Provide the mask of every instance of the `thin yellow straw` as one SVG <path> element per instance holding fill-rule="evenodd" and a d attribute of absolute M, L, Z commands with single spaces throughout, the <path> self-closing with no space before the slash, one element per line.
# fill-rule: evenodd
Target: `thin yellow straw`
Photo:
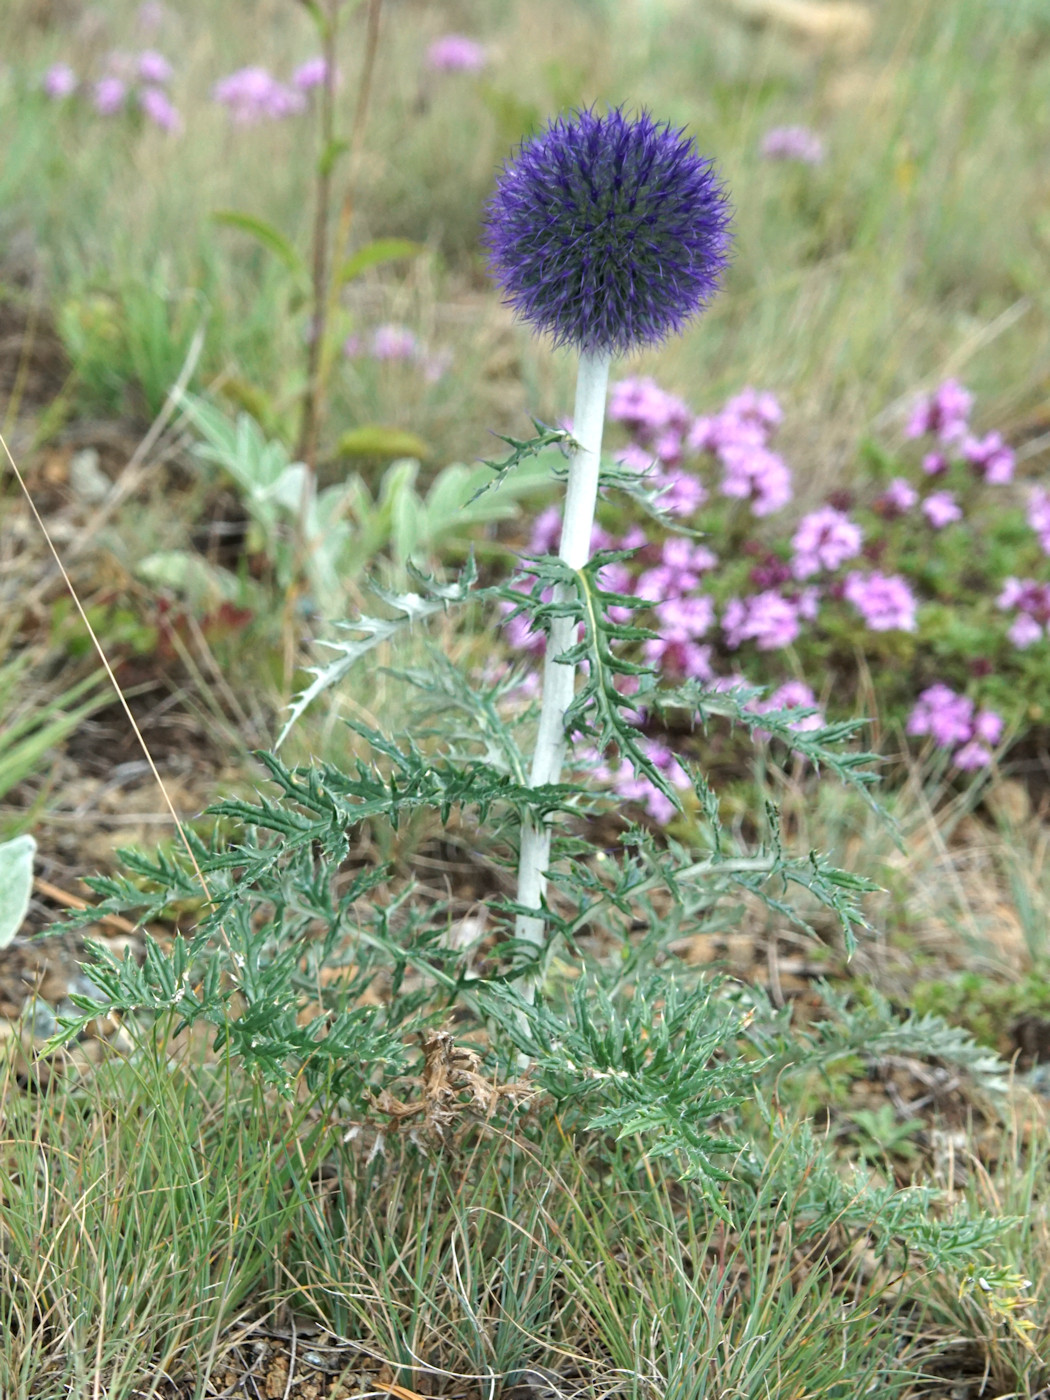
<path fill-rule="evenodd" d="M 156 781 L 206 897 L 211 900 L 210 890 L 197 861 L 183 825 L 176 811 L 142 733 L 127 702 L 97 635 L 85 611 L 25 482 L 2 434 L 0 434 L 0 444 L 58 568 L 105 670 L 114 688 L 151 771 Z"/>

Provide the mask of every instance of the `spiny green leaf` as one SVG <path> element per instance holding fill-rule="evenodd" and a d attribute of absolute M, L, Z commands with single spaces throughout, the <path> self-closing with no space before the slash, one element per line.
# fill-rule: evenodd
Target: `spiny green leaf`
<path fill-rule="evenodd" d="M 566 430 L 548 428 L 538 420 L 532 419 L 537 435 L 530 439 L 522 440 L 500 434 L 493 434 L 513 449 L 506 458 L 496 461 L 482 459 L 482 464 L 496 474 L 493 479 L 482 484 L 470 499 L 469 505 L 488 491 L 500 486 L 510 472 L 523 462 L 557 446 L 564 452 L 574 447 L 574 440 Z"/>

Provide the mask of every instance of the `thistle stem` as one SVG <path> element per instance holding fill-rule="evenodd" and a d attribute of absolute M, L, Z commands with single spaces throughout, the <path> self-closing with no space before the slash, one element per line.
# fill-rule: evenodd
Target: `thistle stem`
<path fill-rule="evenodd" d="M 559 556 L 568 567 L 578 571 L 590 558 L 590 543 L 597 496 L 601 448 L 611 356 L 607 352 L 580 353 L 572 436 L 578 445 L 570 461 Z M 575 644 L 574 625 L 571 618 L 554 619 L 547 642 L 540 719 L 529 783 L 534 787 L 559 781 L 567 747 L 564 717 L 573 700 L 576 667 L 556 659 Z M 521 830 L 517 903 L 539 910 L 546 888 L 551 839 L 550 825 L 526 814 Z M 519 915 L 516 924 L 516 937 L 540 947 L 544 942 L 544 918 Z"/>

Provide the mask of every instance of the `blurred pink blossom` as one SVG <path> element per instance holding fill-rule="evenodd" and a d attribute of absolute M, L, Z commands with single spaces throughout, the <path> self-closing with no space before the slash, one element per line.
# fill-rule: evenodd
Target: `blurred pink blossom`
<path fill-rule="evenodd" d="M 306 92 L 324 85 L 327 77 L 327 64 L 324 56 L 316 56 L 299 65 L 292 74 L 291 83 L 294 88 L 301 92 Z M 336 76 L 337 83 L 339 75 L 337 71 Z"/>
<path fill-rule="evenodd" d="M 78 80 L 74 71 L 68 64 L 59 62 L 53 65 L 47 70 L 42 81 L 42 87 L 47 96 L 54 100 L 61 100 L 73 94 L 78 86 Z"/>
<path fill-rule="evenodd" d="M 94 86 L 93 104 L 97 112 L 105 116 L 114 115 L 123 108 L 127 93 L 126 83 L 120 78 L 115 76 L 106 76 L 99 80 Z"/>
<path fill-rule="evenodd" d="M 487 51 L 483 45 L 465 36 L 457 34 L 447 34 L 432 42 L 427 51 L 426 66 L 435 71 L 452 71 L 475 72 L 480 71 L 488 61 Z"/>
<path fill-rule="evenodd" d="M 156 85 L 163 85 L 170 81 L 173 73 L 172 65 L 163 55 L 154 50 L 146 50 L 139 55 L 137 68 L 138 76 L 143 82 Z"/>
<path fill-rule="evenodd" d="M 788 160 L 814 165 L 822 163 L 825 157 L 824 143 L 821 137 L 810 128 L 800 125 L 790 125 L 770 129 L 763 138 L 761 144 L 761 153 L 765 158 L 775 160 Z"/>
<path fill-rule="evenodd" d="M 181 116 L 166 93 L 160 88 L 147 86 L 141 89 L 138 95 L 138 103 L 145 116 L 159 128 L 173 134 L 180 132 L 183 125 Z"/>
<path fill-rule="evenodd" d="M 1050 491 L 1040 487 L 1033 487 L 1028 495 L 1027 517 L 1028 523 L 1038 537 L 1044 553 L 1050 555 Z"/>
<path fill-rule="evenodd" d="M 412 331 L 401 325 L 390 323 L 377 327 L 373 334 L 371 344 L 371 354 L 375 359 L 383 361 L 402 361 L 416 359 L 420 352 L 420 343 Z"/>
<path fill-rule="evenodd" d="M 949 379 L 940 385 L 934 393 L 919 400 L 915 407 L 904 434 L 911 439 L 931 434 L 937 437 L 944 443 L 952 443 L 967 433 L 969 413 L 973 403 L 972 394 L 954 379 Z"/>
<path fill-rule="evenodd" d="M 939 530 L 962 519 L 963 512 L 954 495 L 946 490 L 933 493 L 923 501 L 921 508 L 923 515 L 933 528 Z"/>
<path fill-rule="evenodd" d="M 918 493 L 912 485 L 904 478 L 899 477 L 892 479 L 885 491 L 879 499 L 879 503 L 886 514 L 904 514 L 917 504 L 919 498 Z"/>
<path fill-rule="evenodd" d="M 847 575 L 844 582 L 843 595 L 860 613 L 868 628 L 874 631 L 901 630 L 916 631 L 916 602 L 905 579 L 895 575 L 888 576 L 878 572 L 867 574 L 855 571 Z"/>
<path fill-rule="evenodd" d="M 829 505 L 803 516 L 792 539 L 793 554 L 792 571 L 796 579 L 805 579 L 823 570 L 834 571 L 846 561 L 860 553 L 863 541 L 863 531 L 842 512 Z"/>
<path fill-rule="evenodd" d="M 265 69 L 257 66 L 250 66 L 235 71 L 217 83 L 212 91 L 214 100 L 228 109 L 231 118 L 237 125 L 251 125 L 265 119 L 279 119 L 305 111 L 306 100 L 303 94 L 283 85 Z"/>

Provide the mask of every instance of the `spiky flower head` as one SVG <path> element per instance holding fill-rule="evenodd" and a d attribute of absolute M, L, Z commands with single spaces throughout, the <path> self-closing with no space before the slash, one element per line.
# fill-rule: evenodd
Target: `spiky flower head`
<path fill-rule="evenodd" d="M 506 164 L 486 212 L 485 242 L 506 302 L 527 322 L 559 344 L 571 344 L 584 351 L 618 353 L 663 340 L 704 309 L 716 292 L 729 259 L 731 215 L 728 198 L 711 161 L 698 154 L 691 137 L 644 112 L 632 120 L 619 107 L 601 116 L 589 108 L 552 119 L 543 131 L 525 140 Z"/>

